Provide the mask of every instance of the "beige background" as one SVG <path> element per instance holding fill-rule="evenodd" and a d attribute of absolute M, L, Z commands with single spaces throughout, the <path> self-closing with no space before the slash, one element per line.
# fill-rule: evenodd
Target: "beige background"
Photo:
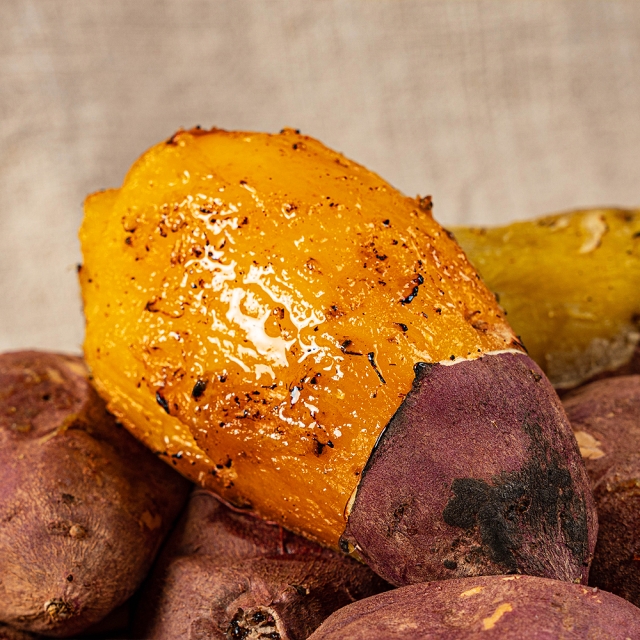
<path fill-rule="evenodd" d="M 0 0 L 0 350 L 27 347 L 79 351 L 83 329 L 74 265 L 80 260 L 76 234 L 85 193 L 120 183 L 128 166 L 143 150 L 181 126 L 195 125 L 275 131 L 286 125 L 297 127 L 374 169 L 406 193 L 434 194 L 436 216 L 445 223 L 494 224 L 569 208 L 599 204 L 640 205 L 640 2 L 361 0 L 346 1 L 152 0 Z"/>

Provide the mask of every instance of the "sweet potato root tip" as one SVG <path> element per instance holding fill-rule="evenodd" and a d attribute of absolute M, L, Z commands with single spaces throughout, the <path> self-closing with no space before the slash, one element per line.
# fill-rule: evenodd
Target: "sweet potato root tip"
<path fill-rule="evenodd" d="M 188 507 L 162 553 L 141 598 L 137 614 L 136 636 L 152 640 L 186 640 L 193 637 L 304 640 L 332 612 L 356 600 L 384 590 L 389 586 L 365 566 L 284 530 L 280 527 L 229 509 L 210 493 L 196 489 L 192 494 Z"/>
<path fill-rule="evenodd" d="M 430 580 L 499 573 L 525 573 L 571 581 L 586 580 L 597 528 L 593 502 L 584 467 L 564 413 L 552 387 L 529 357 L 506 352 L 448 366 L 438 365 L 418 368 L 414 386 L 386 429 L 364 471 L 343 538 L 384 578 L 397 585 Z"/>

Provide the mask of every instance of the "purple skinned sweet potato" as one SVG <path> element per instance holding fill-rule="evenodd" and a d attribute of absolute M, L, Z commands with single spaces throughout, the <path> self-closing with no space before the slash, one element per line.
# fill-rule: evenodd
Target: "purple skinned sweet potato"
<path fill-rule="evenodd" d="M 581 387 L 565 397 L 564 404 L 582 451 L 593 489 L 598 511 L 599 533 L 589 583 L 622 596 L 636 605 L 640 605 L 640 374 L 604 379 Z"/>
<path fill-rule="evenodd" d="M 65 637 L 80 633 L 126 600 L 142 582 L 163 539 L 186 499 L 189 484 L 139 443 L 106 412 L 105 405 L 90 385 L 86 368 L 80 358 L 39 352 L 17 352 L 0 355 L 0 621 L 18 629 L 54 637 Z"/>
<path fill-rule="evenodd" d="M 403 587 L 359 601 L 334 613 L 310 636 L 309 640 L 583 640 L 588 638 L 630 640 L 640 637 L 640 610 L 616 595 L 590 587 L 530 576 L 486 576 L 425 583 Z"/>
<path fill-rule="evenodd" d="M 185 513 L 162 553 L 142 596 L 136 616 L 135 636 L 153 640 L 240 638 L 303 640 L 332 612 L 356 600 L 382 591 L 389 587 L 366 566 L 291 533 L 278 526 L 227 508 L 209 491 L 195 490 Z"/>
<path fill-rule="evenodd" d="M 559 398 L 538 366 L 524 354 L 504 353 L 443 365 L 417 364 L 415 384 L 384 431 L 364 470 L 341 543 L 346 551 L 354 551 L 384 578 L 396 585 L 477 575 L 521 573 L 569 581 L 586 581 L 597 534 L 597 521 L 589 482 L 578 448 Z"/>

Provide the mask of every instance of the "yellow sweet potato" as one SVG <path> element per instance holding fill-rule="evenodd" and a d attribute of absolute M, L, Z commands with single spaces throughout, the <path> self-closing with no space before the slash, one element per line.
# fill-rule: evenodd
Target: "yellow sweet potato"
<path fill-rule="evenodd" d="M 566 213 L 496 228 L 452 228 L 456 238 L 491 290 L 497 294 L 511 325 L 522 340 L 532 358 L 540 365 L 556 388 L 571 388 L 603 372 L 617 369 L 629 363 L 640 341 L 640 210 L 597 209 Z"/>

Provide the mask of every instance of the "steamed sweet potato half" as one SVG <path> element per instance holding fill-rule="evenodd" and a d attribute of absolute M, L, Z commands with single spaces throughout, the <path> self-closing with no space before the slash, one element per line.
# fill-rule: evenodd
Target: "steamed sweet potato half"
<path fill-rule="evenodd" d="M 411 585 L 365 599 L 343 608 L 330 616 L 308 640 L 557 640 L 580 640 L 593 639 L 630 640 L 640 637 L 640 610 L 618 596 L 594 588 L 531 576 L 487 576 Z"/>
<path fill-rule="evenodd" d="M 80 273 L 87 325 L 85 352 L 98 389 L 114 413 L 139 438 L 192 480 L 234 503 L 330 547 L 355 553 L 394 584 L 437 578 L 522 571 L 570 580 L 585 579 L 595 539 L 596 521 L 584 466 L 563 410 L 543 373 L 526 355 L 495 300 L 452 237 L 431 217 L 431 200 L 405 197 L 375 174 L 308 137 L 286 129 L 280 135 L 194 130 L 180 132 L 141 156 L 120 188 L 89 196 L 80 235 L 85 259 Z"/>

